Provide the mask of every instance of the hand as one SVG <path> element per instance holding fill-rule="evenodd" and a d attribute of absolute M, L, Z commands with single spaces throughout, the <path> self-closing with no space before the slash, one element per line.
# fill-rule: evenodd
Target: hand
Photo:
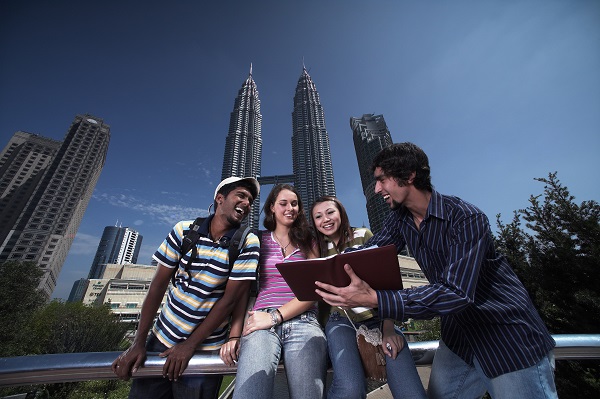
<path fill-rule="evenodd" d="M 392 330 L 391 334 L 387 334 L 385 327 L 384 329 L 382 341 L 382 347 L 385 354 L 395 360 L 399 352 L 403 349 L 404 345 L 404 341 L 403 336 L 399 335 L 393 330 Z"/>
<path fill-rule="evenodd" d="M 238 360 L 239 353 L 240 347 L 240 338 L 236 338 L 230 340 L 221 346 L 220 352 L 220 356 L 224 363 L 229 366 L 233 366 Z"/>
<path fill-rule="evenodd" d="M 320 289 L 315 290 L 329 305 L 349 308 L 363 306 L 374 308 L 378 307 L 376 292 L 364 281 L 359 278 L 353 271 L 349 264 L 345 264 L 344 268 L 351 281 L 349 285 L 345 287 L 338 287 L 317 281 L 315 283 Z"/>
<path fill-rule="evenodd" d="M 144 344 L 138 344 L 134 343 L 133 345 L 114 360 L 111 366 L 112 370 L 118 378 L 123 380 L 128 381 L 133 373 L 137 372 L 138 368 L 142 365 L 146 358 L 146 350 Z"/>
<path fill-rule="evenodd" d="M 260 311 L 248 311 L 249 316 L 247 319 L 243 329 L 242 335 L 245 336 L 255 331 L 260 330 L 270 329 L 272 326 L 272 320 L 271 316 L 268 312 Z"/>
<path fill-rule="evenodd" d="M 163 377 L 167 378 L 171 381 L 176 381 L 182 375 L 195 351 L 195 345 L 191 344 L 186 340 L 174 346 L 159 354 L 160 357 L 168 357 L 163 367 Z"/>

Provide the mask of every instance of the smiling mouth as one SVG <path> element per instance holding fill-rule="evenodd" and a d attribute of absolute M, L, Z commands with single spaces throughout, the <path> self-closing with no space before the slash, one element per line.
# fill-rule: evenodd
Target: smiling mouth
<path fill-rule="evenodd" d="M 245 215 L 245 211 L 241 208 L 236 206 L 235 211 L 238 215 L 243 215 L 241 216 Z"/>

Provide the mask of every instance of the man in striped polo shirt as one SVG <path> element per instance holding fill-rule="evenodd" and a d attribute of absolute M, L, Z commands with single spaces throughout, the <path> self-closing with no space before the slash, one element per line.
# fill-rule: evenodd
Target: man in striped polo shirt
<path fill-rule="evenodd" d="M 260 189 L 258 182 L 255 178 L 230 177 L 222 181 L 215 190 L 214 199 L 215 213 L 207 218 L 198 230 L 200 236 L 195 248 L 184 254 L 180 254 L 182 242 L 193 221 L 182 221 L 177 223 L 153 256 L 158 263 L 157 270 L 143 304 L 138 329 L 131 347 L 113 362 L 112 369 L 119 378 L 127 380 L 142 366 L 147 352 L 159 352 L 161 357 L 166 357 L 162 378 L 134 379 L 129 397 L 141 399 L 154 398 L 216 398 L 222 379 L 219 375 L 188 377 L 182 375 L 195 351 L 218 349 L 225 342 L 229 328 L 229 317 L 235 305 L 247 301 L 251 282 L 256 276 L 260 246 L 258 237 L 252 233 L 248 234 L 233 267 L 229 266 L 229 242 L 249 212 L 250 208 Z M 167 288 L 169 288 L 166 302 L 153 326 L 153 321 Z M 168 286 L 174 273 L 174 284 Z"/>
<path fill-rule="evenodd" d="M 406 245 L 431 284 L 420 287 L 394 291 L 375 291 L 353 273 L 350 267 L 345 267 L 352 280 L 350 286 L 339 288 L 319 283 L 319 287 L 333 294 L 317 290 L 330 305 L 347 307 L 364 306 L 378 308 L 380 317 L 404 321 L 408 318 L 425 319 L 440 316 L 442 338 L 433 362 L 428 391 L 429 398 L 481 398 L 487 390 L 493 398 L 557 398 L 554 381 L 552 349 L 555 343 L 533 305 L 526 290 L 503 255 L 496 252 L 488 219 L 478 208 L 456 197 L 440 194 L 432 188 L 427 154 L 411 142 L 390 145 L 377 155 L 373 163 L 376 193 L 381 194 L 392 210 L 381 229 L 364 246 L 396 245 L 399 252 Z"/>

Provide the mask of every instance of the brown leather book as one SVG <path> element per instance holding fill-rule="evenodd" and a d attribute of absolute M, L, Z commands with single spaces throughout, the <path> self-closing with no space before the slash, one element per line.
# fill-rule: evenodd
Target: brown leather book
<path fill-rule="evenodd" d="M 344 268 L 344 264 L 349 264 L 357 276 L 366 282 L 375 290 L 398 290 L 403 288 L 396 247 L 392 245 L 381 247 L 372 247 L 322 258 L 285 262 L 276 264 L 277 268 L 298 299 L 302 301 L 315 301 L 322 298 L 314 291 L 318 288 L 313 282 L 318 281 L 339 287 L 350 285 L 350 279 Z"/>

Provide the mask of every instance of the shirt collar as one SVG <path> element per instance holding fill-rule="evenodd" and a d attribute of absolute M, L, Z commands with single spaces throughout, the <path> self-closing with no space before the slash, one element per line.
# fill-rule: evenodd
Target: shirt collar
<path fill-rule="evenodd" d="M 424 220 L 427 220 L 431 216 L 440 219 L 448 219 L 446 210 L 444 206 L 444 199 L 442 195 L 436 191 L 432 190 L 431 196 L 426 213 Z M 406 207 L 402 206 L 396 210 L 399 218 L 411 224 L 413 223 L 413 215 Z"/>
<path fill-rule="evenodd" d="M 446 210 L 444 206 L 444 199 L 442 195 L 436 191 L 432 189 L 431 197 L 425 218 L 426 220 L 430 216 L 445 220 L 448 219 Z"/>
<path fill-rule="evenodd" d="M 200 227 L 198 231 L 200 235 L 208 238 L 209 236 L 209 232 L 210 224 L 213 218 L 214 218 L 214 214 L 210 214 L 204 221 Z M 221 239 L 220 241 L 221 243 L 225 237 L 227 242 L 227 243 L 232 239 L 235 233 L 238 229 L 237 227 L 233 227 L 233 228 L 226 232 Z"/>

